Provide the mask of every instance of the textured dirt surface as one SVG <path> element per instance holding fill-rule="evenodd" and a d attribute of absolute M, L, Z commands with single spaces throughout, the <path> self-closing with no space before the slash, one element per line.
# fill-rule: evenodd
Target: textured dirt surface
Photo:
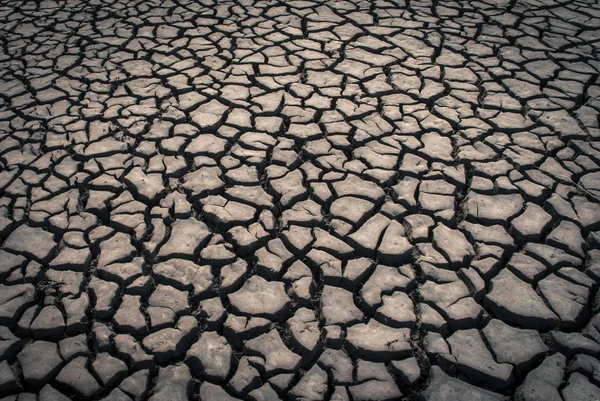
<path fill-rule="evenodd" d="M 592 1 L 238 1 L 3 1 L 0 7 L 0 399 L 5 400 L 337 400 L 447 400 L 589 401 L 600 399 L 600 305 L 597 291 L 600 278 L 600 4 Z"/>

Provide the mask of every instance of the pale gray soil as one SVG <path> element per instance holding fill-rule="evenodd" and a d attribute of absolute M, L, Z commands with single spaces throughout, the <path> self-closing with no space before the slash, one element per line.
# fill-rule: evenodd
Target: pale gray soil
<path fill-rule="evenodd" d="M 184 0 L 24 1 L 0 3 L 0 400 L 54 400 L 224 400 L 450 400 L 600 401 L 600 151 L 600 4 L 592 1 L 188 1 Z"/>

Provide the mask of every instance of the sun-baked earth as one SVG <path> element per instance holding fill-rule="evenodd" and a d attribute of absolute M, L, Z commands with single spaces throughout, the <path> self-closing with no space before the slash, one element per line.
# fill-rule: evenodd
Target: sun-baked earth
<path fill-rule="evenodd" d="M 0 400 L 5 401 L 131 400 L 172 401 L 297 400 L 554 401 L 600 400 L 600 95 L 600 3 L 592 1 L 348 1 L 89 0 L 5 1 L 0 4 Z"/>

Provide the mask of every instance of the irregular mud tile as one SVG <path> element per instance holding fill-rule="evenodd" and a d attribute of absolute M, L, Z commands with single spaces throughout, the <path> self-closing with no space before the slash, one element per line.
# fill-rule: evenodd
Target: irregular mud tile
<path fill-rule="evenodd" d="M 283 269 L 284 261 L 280 256 L 275 253 L 271 252 L 267 247 L 263 247 L 254 253 L 257 260 L 257 269 L 260 275 L 269 278 L 274 279 L 278 277 Z"/>
<path fill-rule="evenodd" d="M 211 381 L 224 382 L 228 376 L 231 370 L 232 358 L 232 350 L 226 339 L 214 332 L 203 332 L 196 343 L 191 346 L 187 353 L 187 358 L 193 370 L 200 373 L 204 377 Z"/>
<path fill-rule="evenodd" d="M 33 321 L 30 326 L 31 333 L 34 338 L 39 339 L 58 340 L 64 335 L 65 327 L 65 322 L 61 311 L 55 305 L 49 305 L 42 308 Z"/>
<path fill-rule="evenodd" d="M 271 331 L 245 342 L 245 346 L 249 352 L 257 355 L 264 359 L 262 363 L 264 369 L 267 373 L 272 375 L 284 372 L 294 372 L 299 366 L 301 361 L 301 357 L 289 350 L 283 342 L 279 334 L 275 329 Z"/>
<path fill-rule="evenodd" d="M 432 243 L 422 243 L 415 245 L 418 250 L 416 264 L 420 264 L 425 262 L 441 268 L 449 268 L 449 263 L 441 253 L 437 250 L 435 248 Z"/>
<path fill-rule="evenodd" d="M 121 401 L 132 401 L 132 398 L 130 397 L 118 388 L 115 388 L 114 390 L 110 392 L 108 396 L 102 399 L 108 401 L 108 400 Z"/>
<path fill-rule="evenodd" d="M 515 394 L 517 398 L 526 401 L 539 401 L 543 400 L 558 401 L 563 399 L 558 390 L 560 383 L 562 383 L 566 367 L 566 359 L 562 354 L 559 353 L 546 357 L 539 366 L 530 372 L 526 377 L 522 385 L 517 389 Z"/>
<path fill-rule="evenodd" d="M 373 309 L 382 302 L 382 294 L 393 291 L 409 291 L 415 285 L 414 281 L 415 273 L 410 265 L 405 265 L 399 268 L 381 265 L 377 265 L 374 272 L 360 290 L 360 296 L 368 308 Z"/>
<path fill-rule="evenodd" d="M 453 357 L 448 360 L 448 363 L 452 364 L 456 363 L 458 370 L 477 383 L 485 383 L 486 385 L 496 389 L 503 389 L 509 386 L 512 380 L 512 374 L 513 366 L 505 363 L 496 363 L 492 355 L 486 346 L 477 329 L 472 329 L 468 330 L 459 330 L 447 339 L 450 347 L 450 355 Z M 446 355 L 441 355 L 442 360 L 447 358 Z"/>
<path fill-rule="evenodd" d="M 102 390 L 101 386 L 87 369 L 87 359 L 84 357 L 77 357 L 66 365 L 55 378 L 56 382 L 83 397 L 93 397 L 99 394 Z"/>
<path fill-rule="evenodd" d="M 208 245 L 203 248 L 200 252 L 200 258 L 202 262 L 214 266 L 221 266 L 227 264 L 233 263 L 236 259 L 236 255 L 231 251 L 232 247 L 228 244 L 216 244 L 214 245 Z"/>
<path fill-rule="evenodd" d="M 8 236 L 3 245 L 3 248 L 25 256 L 33 258 L 42 262 L 49 262 L 53 255 L 58 245 L 54 238 L 53 234 L 39 227 L 31 227 L 27 225 L 21 225 Z"/>
<path fill-rule="evenodd" d="M 415 357 L 411 357 L 400 361 L 392 361 L 390 366 L 390 370 L 394 375 L 400 379 L 401 385 L 406 385 L 408 386 L 413 385 L 420 379 L 421 375 L 421 369 L 418 361 Z"/>
<path fill-rule="evenodd" d="M 556 272 L 556 275 L 569 281 L 575 284 L 583 286 L 588 288 L 592 288 L 595 284 L 595 280 L 594 280 L 584 273 L 577 269 L 568 267 L 563 267 Z"/>
<path fill-rule="evenodd" d="M 550 232 L 546 238 L 546 244 L 556 247 L 575 254 L 581 258 L 585 258 L 584 246 L 585 248 L 585 241 L 581 234 L 580 227 L 569 221 L 561 221 L 559 225 L 555 229 Z"/>
<path fill-rule="evenodd" d="M 281 221 L 282 227 L 286 227 L 290 225 L 290 223 L 295 224 L 309 226 L 315 226 L 322 222 L 323 218 L 321 212 L 321 206 L 317 203 L 309 199 L 309 200 L 299 202 L 293 205 L 291 209 L 288 209 L 283 212 Z"/>
<path fill-rule="evenodd" d="M 114 340 L 116 355 L 126 361 L 132 371 L 143 369 L 152 368 L 154 364 L 153 358 L 144 351 L 139 343 L 131 336 L 127 334 L 119 334 L 114 337 Z"/>
<path fill-rule="evenodd" d="M 325 285 L 321 294 L 321 312 L 327 324 L 351 325 L 362 320 L 364 314 L 356 307 L 352 293 L 342 288 Z"/>
<path fill-rule="evenodd" d="M 277 401 L 281 399 L 277 393 L 269 383 L 265 383 L 264 385 L 259 388 L 252 391 L 248 394 L 249 399 L 253 401 Z"/>
<path fill-rule="evenodd" d="M 77 297 L 72 296 L 67 298 L 66 297 L 61 300 L 64 308 L 64 312 L 66 319 L 66 330 L 67 334 L 75 334 L 84 332 L 86 330 L 89 319 L 88 314 L 88 309 L 90 304 L 88 293 L 82 293 Z"/>
<path fill-rule="evenodd" d="M 382 306 L 377 309 L 375 316 L 377 320 L 388 326 L 396 328 L 400 328 L 404 327 L 413 328 L 416 326 L 416 317 L 414 313 L 414 305 L 408 294 L 397 291 L 388 296 L 382 296 Z"/>
<path fill-rule="evenodd" d="M 568 254 L 562 250 L 553 247 L 548 245 L 532 243 L 527 243 L 523 249 L 524 253 L 544 263 L 549 269 L 553 270 L 563 267 L 581 266 L 582 262 L 581 259 L 575 256 Z"/>
<path fill-rule="evenodd" d="M 135 167 L 124 177 L 124 181 L 132 191 L 134 193 L 144 202 L 154 203 L 158 197 L 162 195 L 165 190 L 161 174 L 147 174 L 139 167 Z"/>
<path fill-rule="evenodd" d="M 399 329 L 391 328 L 372 319 L 366 324 L 362 323 L 351 326 L 347 329 L 346 344 L 351 355 L 356 358 L 375 361 L 387 361 L 400 358 L 411 352 L 410 335 L 410 329 L 406 328 Z"/>
<path fill-rule="evenodd" d="M 304 356 L 309 356 L 313 355 L 317 348 L 320 338 L 321 333 L 319 329 L 319 324 L 317 318 L 312 310 L 305 308 L 301 308 L 285 323 L 291 335 L 291 339 L 295 345 L 294 350 Z"/>
<path fill-rule="evenodd" d="M 577 372 L 583 374 L 589 378 L 590 382 L 596 385 L 600 384 L 600 379 L 599 375 L 600 371 L 600 361 L 593 357 L 583 354 L 579 354 L 574 357 L 571 361 L 568 367 L 569 371 L 573 372 Z"/>
<path fill-rule="evenodd" d="M 551 311 L 540 297 L 529 284 L 521 280 L 508 270 L 502 270 L 492 281 L 492 290 L 485 296 L 485 305 L 499 318 L 507 322 L 515 324 L 522 327 L 537 330 L 548 330 L 553 328 L 560 324 L 560 320 L 555 313 Z"/>
<path fill-rule="evenodd" d="M 249 225 L 254 219 L 256 211 L 252 206 L 242 203 L 234 201 L 230 201 L 220 196 L 211 196 L 202 200 L 203 206 L 203 215 L 213 224 L 223 231 L 227 230 L 233 226 L 238 225 Z"/>
<path fill-rule="evenodd" d="M 298 260 L 291 265 L 281 279 L 287 284 L 287 292 L 290 297 L 300 304 L 305 305 L 309 304 L 315 289 L 315 285 L 312 272 L 302 261 Z"/>
<path fill-rule="evenodd" d="M 431 228 L 435 225 L 433 219 L 427 215 L 419 214 L 415 214 L 413 215 L 405 216 L 404 221 L 407 225 L 408 229 L 407 229 L 406 233 L 408 237 L 412 243 L 427 241 L 431 238 L 430 234 Z"/>
<path fill-rule="evenodd" d="M 393 400 L 401 398 L 402 394 L 394 379 L 383 364 L 361 360 L 357 360 L 357 380 L 360 384 L 349 386 L 349 391 L 353 399 L 358 400 Z"/>
<path fill-rule="evenodd" d="M 453 161 L 452 153 L 453 149 L 452 144 L 449 138 L 443 137 L 437 133 L 426 133 L 421 137 L 424 147 L 418 151 L 429 159 L 449 162 Z"/>
<path fill-rule="evenodd" d="M 36 341 L 25 346 L 21 352 L 16 356 L 21 366 L 23 377 L 27 383 L 36 388 L 42 387 L 53 379 L 60 370 L 64 363 L 63 360 L 59 354 L 57 344 L 45 341 Z"/>
<path fill-rule="evenodd" d="M 353 381 L 353 372 L 354 368 L 353 363 L 349 356 L 343 350 L 326 349 L 321 355 L 318 361 L 319 365 L 324 369 L 327 370 L 332 377 L 335 384 L 351 384 Z"/>
<path fill-rule="evenodd" d="M 578 196 L 574 196 L 572 200 L 573 205 L 576 212 L 585 231 L 596 230 L 600 227 L 600 212 L 597 203 L 593 203 L 586 200 L 586 198 Z"/>
<path fill-rule="evenodd" d="M 112 340 L 114 336 L 114 332 L 105 324 L 97 321 L 92 324 L 92 343 L 93 349 L 97 352 L 110 352 L 112 349 Z"/>
<path fill-rule="evenodd" d="M 409 212 L 402 206 L 398 204 L 391 201 L 386 201 L 381 208 L 381 213 L 387 217 L 394 220 L 400 218 Z"/>
<path fill-rule="evenodd" d="M 97 316 L 102 319 L 106 319 L 111 318 L 116 311 L 116 309 L 120 300 L 119 291 L 119 285 L 115 283 L 106 281 L 93 277 L 88 286 L 90 293 L 92 302 L 94 306 L 94 311 Z"/>
<path fill-rule="evenodd" d="M 160 249 L 157 256 L 159 260 L 163 260 L 171 258 L 175 258 L 192 259 L 199 248 L 206 244 L 210 236 L 210 232 L 208 228 L 203 222 L 199 221 L 194 218 L 184 220 L 176 220 L 171 226 L 171 235 L 167 241 Z"/>
<path fill-rule="evenodd" d="M 569 379 L 565 388 L 561 390 L 563 397 L 566 401 L 570 401 L 580 399 L 592 399 L 597 398 L 600 392 L 600 388 L 593 384 L 589 382 L 586 377 L 579 373 L 574 373 L 570 375 Z"/>
<path fill-rule="evenodd" d="M 366 257 L 371 257 L 375 255 L 376 248 L 379 244 L 382 235 L 390 223 L 390 219 L 380 214 L 377 214 L 368 220 L 355 232 L 347 237 L 349 244 L 355 248 L 357 253 Z"/>
<path fill-rule="evenodd" d="M 100 269 L 110 264 L 117 263 L 127 262 L 131 261 L 136 253 L 136 248 L 132 245 L 130 236 L 126 234 L 118 232 L 107 240 L 103 240 L 99 245 L 100 253 L 97 263 L 97 268 Z"/>
<path fill-rule="evenodd" d="M 410 177 L 404 177 L 399 183 L 392 187 L 393 192 L 394 200 L 412 212 L 416 211 L 417 205 L 416 197 L 417 189 L 419 185 L 420 181 L 414 178 Z M 407 162 L 407 158 L 412 155 L 409 154 L 405 156 L 403 164 Z"/>
<path fill-rule="evenodd" d="M 131 398 L 136 399 L 140 399 L 145 397 L 147 393 L 149 385 L 150 379 L 149 370 L 141 370 L 132 374 L 128 377 L 124 379 L 119 385 L 119 389 L 128 394 Z"/>
<path fill-rule="evenodd" d="M 479 323 L 483 316 L 484 312 L 483 308 L 471 297 L 466 297 L 458 300 L 443 310 L 440 310 L 440 313 L 448 323 L 449 329 L 454 330 L 467 329 Z"/>
<path fill-rule="evenodd" d="M 498 319 L 492 319 L 483 330 L 486 339 L 498 363 L 508 363 L 514 365 L 518 372 L 525 372 L 543 356 L 548 350 L 537 331 L 520 329 L 510 326 Z"/>
<path fill-rule="evenodd" d="M 0 324 L 9 325 L 14 323 L 20 319 L 21 315 L 24 311 L 35 303 L 35 288 L 30 284 L 22 284 L 20 285 L 11 285 L 13 286 L 0 285 Z"/>
<path fill-rule="evenodd" d="M 122 361 L 114 357 L 107 353 L 99 353 L 96 357 L 91 366 L 93 370 L 99 379 L 103 386 L 113 387 L 113 386 L 126 376 L 127 370 L 127 365 Z"/>
<path fill-rule="evenodd" d="M 249 166 L 244 164 L 236 168 L 231 169 L 225 173 L 225 177 L 234 185 L 255 185 L 259 183 L 258 172 L 255 166 Z"/>
<path fill-rule="evenodd" d="M 506 401 L 507 398 L 499 394 L 472 385 L 459 379 L 449 376 L 445 373 L 437 366 L 431 367 L 432 376 L 432 380 L 428 388 L 423 394 L 425 400 L 430 401 L 451 401 L 465 399 L 476 401 Z"/>
<path fill-rule="evenodd" d="M 245 283 L 240 290 L 228 295 L 228 297 L 235 311 L 252 316 L 263 317 L 270 319 L 280 319 L 285 316 L 289 307 L 290 300 L 285 291 L 283 282 L 270 282 L 259 276 L 251 276 Z"/>
<path fill-rule="evenodd" d="M 210 266 L 200 266 L 191 261 L 183 259 L 170 259 L 167 261 L 153 265 L 152 269 L 156 281 L 162 284 L 171 286 L 181 291 L 186 291 L 193 290 L 193 298 L 204 298 L 213 293 L 213 277 Z"/>
<path fill-rule="evenodd" d="M 506 248 L 514 248 L 515 246 L 513 238 L 508 233 L 503 226 L 499 225 L 485 226 L 486 225 L 474 224 L 463 220 L 458 226 L 458 228 L 464 231 L 468 239 L 472 242 L 481 242 L 492 245 L 500 246 Z"/>
<path fill-rule="evenodd" d="M 328 393 L 328 382 L 327 373 L 320 368 L 316 363 L 304 375 L 296 385 L 292 388 L 288 394 L 297 399 L 320 401 L 327 399 Z"/>
<path fill-rule="evenodd" d="M 25 266 L 27 262 L 27 260 L 24 256 L 20 255 L 16 255 L 5 251 L 0 249 L 0 280 L 5 281 L 11 274 L 14 271 Z"/>
<path fill-rule="evenodd" d="M 33 321 L 37 316 L 41 308 L 37 305 L 29 308 L 24 312 L 21 318 L 18 322 L 16 327 L 17 331 L 20 335 L 26 335 L 31 336 L 30 326 Z"/>
<path fill-rule="evenodd" d="M 53 388 L 50 384 L 47 384 L 40 390 L 39 395 L 39 399 L 44 400 L 67 401 L 71 399 L 57 390 Z"/>
<path fill-rule="evenodd" d="M 220 270 L 220 290 L 221 294 L 226 294 L 230 293 L 239 288 L 240 285 L 244 276 L 248 270 L 248 263 L 242 259 L 238 259 L 232 263 L 222 267 Z M 207 280 L 207 284 L 211 283 Z"/>
<path fill-rule="evenodd" d="M 476 254 L 472 246 L 460 231 L 451 229 L 440 223 L 433 230 L 433 244 L 446 258 L 452 265 L 469 263 L 467 262 Z"/>
<path fill-rule="evenodd" d="M 338 258 L 343 258 L 351 256 L 355 250 L 353 248 L 340 239 L 337 238 L 323 229 L 317 227 L 313 229 L 313 234 L 316 239 L 312 246 L 312 247 L 317 249 L 322 250 Z"/>
<path fill-rule="evenodd" d="M 201 134 L 188 143 L 185 149 L 185 153 L 187 156 L 194 157 L 199 155 L 206 156 L 210 156 L 217 159 L 223 156 L 228 143 L 225 139 L 220 138 L 212 134 Z"/>
<path fill-rule="evenodd" d="M 175 328 L 166 328 L 151 334 L 144 338 L 143 343 L 144 348 L 148 350 L 156 359 L 160 364 L 177 357 L 186 352 L 190 345 L 190 339 L 197 329 L 198 323 L 194 317 L 188 316 L 183 316 L 178 321 Z"/>
<path fill-rule="evenodd" d="M 152 307 L 158 307 L 167 308 L 177 315 L 182 315 L 188 313 L 189 309 L 189 295 L 188 291 L 181 291 L 168 285 L 159 284 L 150 297 L 147 304 Z"/>
<path fill-rule="evenodd" d="M 129 295 L 125 294 L 119 308 L 113 317 L 113 322 L 119 332 L 127 333 L 137 337 L 141 337 L 148 332 L 148 330 L 145 318 L 141 311 L 142 309 L 141 297 L 139 296 Z"/>
<path fill-rule="evenodd" d="M 438 307 L 441 311 L 445 311 L 449 307 L 457 302 L 461 299 L 468 297 L 470 294 L 468 287 L 456 276 L 447 275 L 449 280 L 442 280 L 441 274 L 446 271 L 441 269 L 437 269 L 431 272 L 437 275 L 432 277 L 441 283 L 429 280 L 422 285 L 419 290 L 424 301 L 428 303 L 432 303 Z M 423 262 L 422 267 L 423 271 L 428 275 L 429 265 Z M 431 269 L 436 269 L 432 265 Z"/>
<path fill-rule="evenodd" d="M 533 258 L 522 253 L 515 253 L 508 262 L 507 267 L 522 280 L 532 283 L 546 274 L 548 269 L 544 264 Z"/>
<path fill-rule="evenodd" d="M 306 227 L 296 226 L 292 226 L 286 230 L 281 232 L 282 239 L 287 247 L 297 256 L 301 255 L 307 252 L 314 239 L 311 229 Z"/>
<path fill-rule="evenodd" d="M 552 219 L 550 215 L 544 211 L 541 207 L 529 202 L 525 206 L 525 211 L 516 218 L 511 221 L 511 227 L 514 231 L 517 238 L 523 241 L 539 241 Z"/>
<path fill-rule="evenodd" d="M 357 288 L 368 275 L 373 271 L 374 267 L 374 263 L 370 259 L 366 258 L 360 258 L 358 259 L 352 259 L 347 262 L 344 268 L 343 276 L 343 280 L 344 286 L 352 288 Z"/>
<path fill-rule="evenodd" d="M 342 282 L 342 262 L 326 252 L 314 249 L 313 249 L 305 256 L 310 265 L 318 267 L 322 279 L 325 284 L 338 285 Z"/>
<path fill-rule="evenodd" d="M 581 353 L 592 355 L 596 355 L 600 350 L 600 345 L 596 342 L 586 337 L 580 333 L 566 333 L 559 331 L 552 331 L 550 334 L 553 348 L 557 349 L 565 355 L 570 357 L 576 354 Z"/>
<path fill-rule="evenodd" d="M 257 223 L 253 223 L 248 227 L 237 226 L 230 229 L 225 236 L 228 242 L 232 243 L 240 256 L 245 257 L 251 255 L 259 248 L 264 245 L 269 238 L 269 235 L 261 224 Z"/>
<path fill-rule="evenodd" d="M 335 325 L 328 326 L 324 326 L 323 330 L 325 334 L 325 346 L 334 349 L 338 349 L 342 347 L 343 343 L 343 338 L 342 327 Z"/>
<path fill-rule="evenodd" d="M 183 188 L 190 193 L 193 198 L 196 199 L 219 192 L 225 185 L 221 178 L 221 170 L 217 167 L 202 167 L 197 170 L 188 173 L 183 176 Z"/>
<path fill-rule="evenodd" d="M 128 150 L 127 143 L 113 140 L 104 140 L 100 141 L 94 142 L 84 148 L 83 156 L 89 159 L 97 157 L 105 156 L 109 156 L 118 153 L 123 153 Z"/>
<path fill-rule="evenodd" d="M 126 287 L 125 292 L 131 295 L 147 296 L 151 293 L 153 286 L 153 282 L 149 276 L 141 276 L 136 279 L 132 282 Z"/>
<path fill-rule="evenodd" d="M 17 392 L 22 389 L 21 388 L 13 371 L 7 361 L 2 361 L 0 364 L 0 391 L 4 394 L 9 394 Z M 21 398 L 25 398 L 25 395 L 22 395 Z"/>
<path fill-rule="evenodd" d="M 62 270 L 85 271 L 90 265 L 92 258 L 91 252 L 87 249 L 76 249 L 68 247 L 64 247 L 59 253 L 49 264 L 50 267 L 58 270 Z"/>
<path fill-rule="evenodd" d="M 257 388 L 261 385 L 260 374 L 258 370 L 254 366 L 257 362 L 260 366 L 260 357 L 252 357 L 243 356 L 240 359 L 235 373 L 230 380 L 228 384 L 236 394 L 241 394 L 246 393 Z"/>
<path fill-rule="evenodd" d="M 128 285 L 136 279 L 142 276 L 146 272 L 145 267 L 144 258 L 138 257 L 129 262 L 123 263 L 115 263 L 106 265 L 99 267 L 97 271 L 99 276 L 105 280 L 117 282 L 120 285 Z"/>
<path fill-rule="evenodd" d="M 268 383 L 272 386 L 273 389 L 280 392 L 284 392 L 288 391 L 291 385 L 295 375 L 291 373 L 283 373 L 274 376 L 268 379 Z"/>
<path fill-rule="evenodd" d="M 191 400 L 192 394 L 192 377 L 188 368 L 185 364 L 179 364 L 175 365 L 170 365 L 165 367 L 161 367 L 158 372 L 158 379 L 149 400 L 154 401 L 170 400 L 177 401 L 187 401 Z"/>
<path fill-rule="evenodd" d="M 278 198 L 282 206 L 287 207 L 291 206 L 295 203 L 306 198 L 308 195 L 307 189 L 303 186 L 303 176 L 300 170 L 295 170 L 288 172 L 282 178 L 269 179 L 269 187 L 271 188 L 271 192 Z M 268 170 L 269 174 L 272 170 Z"/>
<path fill-rule="evenodd" d="M 563 326 L 567 327 L 581 324 L 583 321 L 587 320 L 588 314 L 587 306 L 590 295 L 589 288 L 578 285 L 552 274 L 539 282 L 538 287 L 540 292 L 554 312 L 558 315 L 562 322 Z"/>
<path fill-rule="evenodd" d="M 413 246 L 406 237 L 404 227 L 399 222 L 392 220 L 388 226 L 384 234 L 380 245 L 377 250 L 378 259 L 383 263 L 395 265 L 408 262 L 412 256 Z"/>
<path fill-rule="evenodd" d="M 86 357 L 90 355 L 90 351 L 87 342 L 87 338 L 85 334 L 81 334 L 74 337 L 69 337 L 62 340 L 59 343 L 60 354 L 63 359 L 68 362 L 75 357 L 82 356 Z"/>
<path fill-rule="evenodd" d="M 229 312 L 223 326 L 224 335 L 239 347 L 246 340 L 268 331 L 273 322 L 267 319 L 258 317 L 253 317 L 249 318 L 245 316 L 237 316 Z"/>
<path fill-rule="evenodd" d="M 470 191 L 467 196 L 465 202 L 465 211 L 469 220 L 473 222 L 485 225 L 496 224 L 502 224 L 514 217 L 522 210 L 524 203 L 522 197 L 516 194 L 483 195 Z"/>
<path fill-rule="evenodd" d="M 233 397 L 226 392 L 222 387 L 212 384 L 208 382 L 204 382 L 200 387 L 200 391 L 199 395 L 201 400 L 212 400 L 235 401 L 240 399 Z"/>
<path fill-rule="evenodd" d="M 374 203 L 379 203 L 385 195 L 384 191 L 375 184 L 364 180 L 354 175 L 350 174 L 344 180 L 336 182 L 332 184 L 333 189 L 338 197 L 349 196 L 355 196 L 367 199 Z"/>
<path fill-rule="evenodd" d="M 375 206 L 371 201 L 350 196 L 345 196 L 337 199 L 330 205 L 330 214 L 336 218 L 340 218 L 354 225 L 361 225 L 370 217 Z"/>

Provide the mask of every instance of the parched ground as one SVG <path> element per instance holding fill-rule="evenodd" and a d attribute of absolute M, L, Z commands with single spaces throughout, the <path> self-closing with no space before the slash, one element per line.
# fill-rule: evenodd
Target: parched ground
<path fill-rule="evenodd" d="M 201 401 L 263 400 L 600 401 L 600 87 L 600 3 L 592 1 L 258 1 L 175 0 L 5 1 L 0 4 L 0 397 L 2 401 L 132 400 Z"/>

